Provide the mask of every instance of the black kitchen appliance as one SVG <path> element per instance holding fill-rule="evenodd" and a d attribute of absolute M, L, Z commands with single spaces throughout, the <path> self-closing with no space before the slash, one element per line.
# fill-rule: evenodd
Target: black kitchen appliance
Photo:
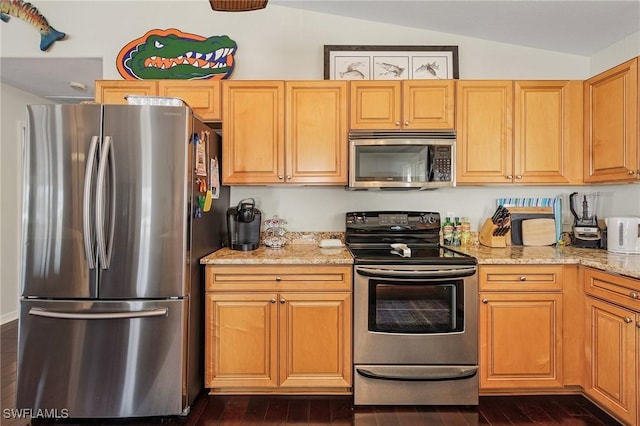
<path fill-rule="evenodd" d="M 398 404 L 441 405 L 477 405 L 479 400 L 478 355 L 478 293 L 477 262 L 475 258 L 439 245 L 440 214 L 431 212 L 387 211 L 346 213 L 345 241 L 354 258 L 354 344 L 354 401 L 356 405 Z"/>
<path fill-rule="evenodd" d="M 260 238 L 261 211 L 255 207 L 255 200 L 251 197 L 240 201 L 236 207 L 230 207 L 227 211 L 227 226 L 229 238 L 229 248 L 233 250 L 248 251 L 258 249 Z"/>
<path fill-rule="evenodd" d="M 593 248 L 597 248 L 601 247 L 601 231 L 598 225 L 596 213 L 597 197 L 597 193 L 582 193 L 574 192 L 570 194 L 570 209 L 574 217 L 574 221 L 572 237 L 572 242 L 576 247 Z"/>

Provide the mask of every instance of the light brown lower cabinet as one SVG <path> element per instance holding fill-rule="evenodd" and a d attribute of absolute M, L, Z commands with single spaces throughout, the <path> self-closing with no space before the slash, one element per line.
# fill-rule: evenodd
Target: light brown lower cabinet
<path fill-rule="evenodd" d="M 481 391 L 499 390 L 556 389 L 563 387 L 563 266 L 492 265 L 481 267 L 479 280 L 480 296 L 479 358 Z"/>
<path fill-rule="evenodd" d="M 271 393 L 350 393 L 352 380 L 351 333 L 351 268 L 339 266 L 280 267 L 208 265 L 205 313 L 205 385 L 214 393 L 266 392 Z"/>
<path fill-rule="evenodd" d="M 630 426 L 640 424 L 640 347 L 640 281 L 587 268 L 585 272 L 586 348 L 586 357 L 585 392 L 592 400 Z"/>

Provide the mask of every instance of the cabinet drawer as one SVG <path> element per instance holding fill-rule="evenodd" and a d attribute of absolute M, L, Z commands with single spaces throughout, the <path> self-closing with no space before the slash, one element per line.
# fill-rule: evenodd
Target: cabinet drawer
<path fill-rule="evenodd" d="M 611 302 L 617 303 L 633 310 L 640 312 L 640 280 L 621 276 L 589 268 L 585 268 L 585 292 L 589 294 Z"/>
<path fill-rule="evenodd" d="M 509 266 L 501 265 L 499 266 L 481 266 L 479 270 L 479 287 L 481 291 L 530 291 L 534 290 L 545 291 L 562 291 L 563 265 L 548 265 L 540 266 L 518 265 Z"/>
<path fill-rule="evenodd" d="M 243 291 L 247 290 L 268 291 L 290 290 L 301 291 L 351 291 L 352 268 L 348 266 L 282 265 L 259 266 L 239 265 L 206 265 L 206 291 Z"/>

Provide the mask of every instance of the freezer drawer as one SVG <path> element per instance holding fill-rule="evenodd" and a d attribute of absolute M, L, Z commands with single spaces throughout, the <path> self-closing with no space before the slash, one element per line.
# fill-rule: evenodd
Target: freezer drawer
<path fill-rule="evenodd" d="M 69 417 L 129 417 L 175 415 L 182 414 L 185 408 L 186 342 L 185 335 L 189 298 L 172 300 L 125 301 L 60 301 L 22 300 L 20 307 L 17 389 L 17 407 L 27 409 L 67 410 Z"/>

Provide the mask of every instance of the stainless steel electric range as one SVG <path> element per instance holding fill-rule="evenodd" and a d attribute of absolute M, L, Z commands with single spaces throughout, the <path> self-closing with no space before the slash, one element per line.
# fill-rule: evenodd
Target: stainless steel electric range
<path fill-rule="evenodd" d="M 356 405 L 380 404 L 445 405 L 478 405 L 478 298 L 477 259 L 439 245 L 440 215 L 434 212 L 399 211 L 346 212 L 346 243 L 354 258 L 354 401 Z"/>

